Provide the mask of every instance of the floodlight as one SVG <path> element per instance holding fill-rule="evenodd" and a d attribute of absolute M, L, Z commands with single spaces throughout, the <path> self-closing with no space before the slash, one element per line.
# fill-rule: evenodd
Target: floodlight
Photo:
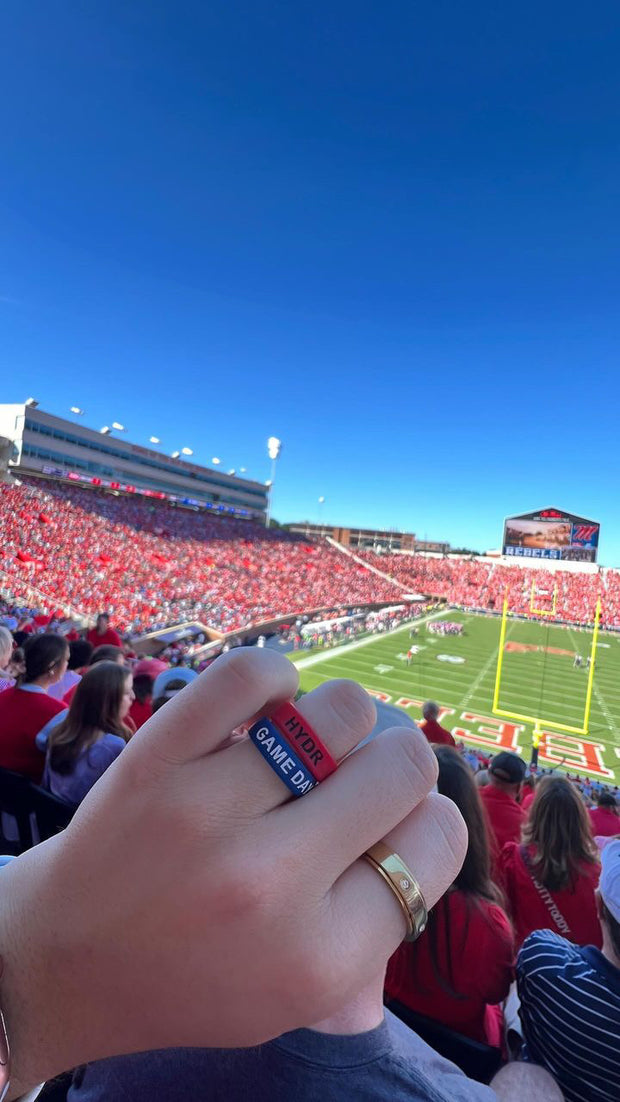
<path fill-rule="evenodd" d="M 185 455 L 189 456 L 193 455 L 193 450 L 187 447 L 184 447 L 180 450 L 182 450 L 182 454 Z"/>
<path fill-rule="evenodd" d="M 171 458 L 176 459 L 180 457 L 180 452 L 177 450 L 172 453 L 171 454 Z"/>
<path fill-rule="evenodd" d="M 31 408 L 36 408 L 39 404 L 38 400 L 34 399 L 33 397 L 29 397 L 25 402 L 25 406 Z"/>
<path fill-rule="evenodd" d="M 70 408 L 70 412 L 76 415 L 81 416 L 84 414 L 84 410 L 79 407 L 75 406 L 71 406 Z"/>
<path fill-rule="evenodd" d="M 282 443 L 275 435 L 268 438 L 267 444 L 268 454 L 270 459 L 275 460 L 278 458 L 282 448 Z"/>
<path fill-rule="evenodd" d="M 155 436 L 151 436 L 149 439 L 150 443 L 155 444 L 160 444 L 161 440 Z"/>
<path fill-rule="evenodd" d="M 221 463 L 221 459 L 217 457 L 213 457 L 212 459 L 212 463 L 215 465 L 219 465 Z"/>
<path fill-rule="evenodd" d="M 111 429 L 107 426 L 103 426 L 100 430 L 101 435 L 102 434 L 107 435 L 111 433 Z"/>

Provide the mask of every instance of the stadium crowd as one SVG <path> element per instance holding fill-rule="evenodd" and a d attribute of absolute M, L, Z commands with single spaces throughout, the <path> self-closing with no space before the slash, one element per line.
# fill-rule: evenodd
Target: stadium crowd
<path fill-rule="evenodd" d="M 605 569 L 595 574 L 557 570 L 551 576 L 548 571 L 465 558 L 432 557 L 420 555 L 385 553 L 363 550 L 356 554 L 370 565 L 383 571 L 409 591 L 441 597 L 452 606 L 467 609 L 494 609 L 500 611 L 506 595 L 511 612 L 527 616 L 530 612 L 532 584 L 539 590 L 548 592 L 558 585 L 556 618 L 583 625 L 593 621 L 597 597 L 601 595 L 603 610 L 601 623 L 608 628 L 620 629 L 620 570 Z"/>
<path fill-rule="evenodd" d="M 45 487 L 24 480 L 22 486 L 0 486 L 0 519 L 2 570 L 44 592 L 51 606 L 66 604 L 91 617 L 104 607 L 112 613 L 118 630 L 135 634 L 194 617 L 221 631 L 239 630 L 249 624 L 308 609 L 393 600 L 396 587 L 328 545 L 312 543 L 280 530 L 267 530 L 251 523 L 211 517 L 148 499 L 116 497 L 106 493 L 46 482 Z"/>

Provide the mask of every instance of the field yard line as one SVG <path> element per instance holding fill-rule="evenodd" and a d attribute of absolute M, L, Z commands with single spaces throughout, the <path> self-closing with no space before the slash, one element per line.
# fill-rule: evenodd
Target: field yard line
<path fill-rule="evenodd" d="M 406 630 L 410 630 L 412 626 L 417 626 L 446 615 L 446 609 L 441 610 L 409 623 L 390 632 L 372 635 L 364 639 L 330 649 L 294 663 L 297 669 L 306 669 L 318 663 L 334 658 L 340 654 L 344 654 L 351 651 L 394 636 Z"/>
<path fill-rule="evenodd" d="M 462 699 L 458 707 L 461 708 L 465 707 L 469 702 L 482 683 L 482 682 L 491 669 L 494 662 L 496 662 L 499 654 L 499 643 L 498 646 L 494 649 L 474 680 L 471 685 L 468 691 Z M 513 624 L 511 624 L 506 634 L 506 639 L 510 636 Z"/>
<path fill-rule="evenodd" d="M 614 735 L 616 740 L 620 742 L 620 732 L 617 727 L 607 705 L 605 700 L 602 695 L 598 686 L 595 678 L 593 682 L 593 690 L 601 711 L 606 719 L 608 728 Z M 572 629 L 569 628 L 569 635 L 573 643 L 573 638 Z"/>

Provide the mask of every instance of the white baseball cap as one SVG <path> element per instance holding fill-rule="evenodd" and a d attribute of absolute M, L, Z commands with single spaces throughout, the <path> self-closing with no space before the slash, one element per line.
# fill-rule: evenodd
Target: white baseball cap
<path fill-rule="evenodd" d="M 602 898 L 607 908 L 615 920 L 620 923 L 620 840 L 615 840 L 604 847 L 601 854 L 602 869 L 599 884 L 599 890 Z"/>

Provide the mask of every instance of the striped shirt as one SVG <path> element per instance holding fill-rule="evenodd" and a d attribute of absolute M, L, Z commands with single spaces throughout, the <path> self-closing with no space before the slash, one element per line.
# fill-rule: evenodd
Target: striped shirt
<path fill-rule="evenodd" d="M 580 947 L 550 931 L 541 930 L 531 934 L 525 941 L 517 959 L 517 982 L 521 1002 L 520 1013 L 525 1041 L 524 1058 L 547 1068 L 557 1081 L 568 1102 L 618 1102 L 620 1095 L 620 969 L 616 967 L 594 946 Z"/>

